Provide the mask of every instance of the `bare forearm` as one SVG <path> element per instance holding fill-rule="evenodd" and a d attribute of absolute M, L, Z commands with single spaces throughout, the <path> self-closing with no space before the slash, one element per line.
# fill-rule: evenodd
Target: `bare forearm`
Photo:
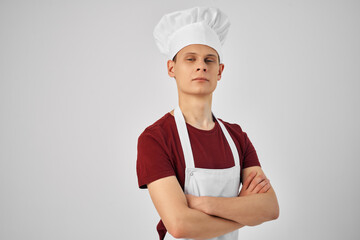
<path fill-rule="evenodd" d="M 204 197 L 204 212 L 210 215 L 214 215 L 223 218 L 238 222 L 244 225 L 253 226 L 263 223 L 263 222 L 273 220 L 277 218 L 279 214 L 279 207 L 275 193 L 272 189 L 268 193 L 256 194 L 247 196 L 233 197 L 228 198 L 218 197 Z"/>
<path fill-rule="evenodd" d="M 205 213 L 194 209 L 188 208 L 183 212 L 181 219 L 177 222 L 178 226 L 174 237 L 180 238 L 203 239 L 207 239 L 217 237 L 233 231 L 238 229 L 244 226 L 244 225 L 234 221 L 214 216 L 211 216 Z"/>

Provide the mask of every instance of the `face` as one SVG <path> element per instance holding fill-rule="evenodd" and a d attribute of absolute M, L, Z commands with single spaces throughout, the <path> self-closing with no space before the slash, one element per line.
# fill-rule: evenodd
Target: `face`
<path fill-rule="evenodd" d="M 219 64 L 217 51 L 207 45 L 197 44 L 192 44 L 183 48 L 177 53 L 176 62 L 168 60 L 167 64 L 169 77 L 175 77 L 179 94 L 200 95 L 209 95 L 214 91 L 217 85 L 217 81 L 221 80 L 221 75 L 224 68 L 224 64 Z M 195 78 L 205 78 L 205 80 L 198 80 Z"/>

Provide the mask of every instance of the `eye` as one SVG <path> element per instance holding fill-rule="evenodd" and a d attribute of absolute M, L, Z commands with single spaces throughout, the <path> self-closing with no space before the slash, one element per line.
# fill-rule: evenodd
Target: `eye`
<path fill-rule="evenodd" d="M 207 59 L 204 61 L 209 62 L 214 62 L 214 61 L 210 59 Z"/>
<path fill-rule="evenodd" d="M 186 59 L 191 61 L 195 59 L 192 58 L 190 59 Z"/>

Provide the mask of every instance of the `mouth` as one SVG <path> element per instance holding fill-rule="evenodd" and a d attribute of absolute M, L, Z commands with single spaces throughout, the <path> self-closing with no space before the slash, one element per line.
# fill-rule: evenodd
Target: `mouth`
<path fill-rule="evenodd" d="M 195 78 L 192 80 L 196 81 L 194 80 L 203 81 L 209 81 L 209 80 L 205 78 L 199 77 L 200 78 Z"/>

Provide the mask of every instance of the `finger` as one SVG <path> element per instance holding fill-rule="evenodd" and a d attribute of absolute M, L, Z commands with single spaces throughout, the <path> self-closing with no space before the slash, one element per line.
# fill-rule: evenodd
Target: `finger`
<path fill-rule="evenodd" d="M 262 188 L 263 190 L 263 188 L 268 182 L 266 178 L 265 180 L 264 180 L 257 185 L 252 192 L 255 193 L 259 193 Z"/>
<path fill-rule="evenodd" d="M 248 189 L 249 185 L 252 181 L 256 175 L 256 172 L 254 171 L 252 172 L 250 172 L 250 173 L 246 179 L 245 180 L 243 184 L 243 188 L 246 189 Z"/>
<path fill-rule="evenodd" d="M 242 188 L 246 190 L 249 186 L 249 185 L 254 177 L 256 176 L 256 172 L 254 171 L 252 172 L 250 172 L 250 173 L 247 177 L 243 183 L 243 187 Z"/>
<path fill-rule="evenodd" d="M 268 191 L 271 187 L 271 185 L 269 181 L 259 192 L 260 193 L 264 193 L 268 192 Z"/>
<path fill-rule="evenodd" d="M 269 190 L 271 186 L 270 184 L 270 180 L 268 179 L 267 179 L 264 181 L 262 181 L 266 183 L 262 186 L 262 188 L 257 192 L 260 193 L 265 193 Z"/>
<path fill-rule="evenodd" d="M 263 174 L 259 174 L 261 175 L 256 176 L 251 183 L 248 189 L 248 191 L 252 192 L 258 184 L 265 180 L 266 178 Z"/>

